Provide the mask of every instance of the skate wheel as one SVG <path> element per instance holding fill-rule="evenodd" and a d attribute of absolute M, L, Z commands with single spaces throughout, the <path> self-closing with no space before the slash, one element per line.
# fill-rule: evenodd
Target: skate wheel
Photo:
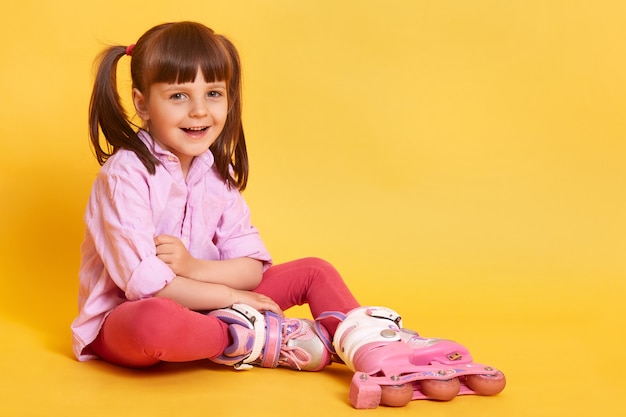
<path fill-rule="evenodd" d="M 426 379 L 420 381 L 421 391 L 429 398 L 427 399 L 442 401 L 447 401 L 451 400 L 458 395 L 460 388 L 460 382 L 457 377 L 447 380 Z"/>
<path fill-rule="evenodd" d="M 395 385 L 381 386 L 381 404 L 384 405 L 394 407 L 400 407 L 404 406 L 409 403 L 412 399 L 413 395 L 413 388 L 412 384 L 408 383 L 409 384 Z"/>
<path fill-rule="evenodd" d="M 489 396 L 498 394 L 505 388 L 506 382 L 506 378 L 502 372 L 498 372 L 493 375 L 478 374 L 466 376 L 466 383 L 469 388 L 477 393 L 475 394 Z"/>

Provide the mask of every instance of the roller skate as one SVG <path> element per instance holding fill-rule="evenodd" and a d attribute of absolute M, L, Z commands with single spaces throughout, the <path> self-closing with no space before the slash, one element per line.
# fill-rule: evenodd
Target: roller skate
<path fill-rule="evenodd" d="M 253 366 L 268 367 L 274 368 L 279 366 L 308 371 L 318 371 L 331 363 L 331 355 L 320 338 L 329 339 L 328 331 L 321 327 L 316 330 L 314 323 L 310 320 L 302 319 L 285 319 L 272 312 L 261 313 L 248 305 L 236 304 L 230 308 L 211 311 L 207 315 L 215 317 L 229 325 L 229 333 L 233 343 L 227 347 L 222 354 L 215 358 L 211 358 L 212 362 L 233 366 L 238 370 L 249 369 Z"/>
<path fill-rule="evenodd" d="M 334 336 L 332 344 L 337 354 L 349 368 L 355 372 L 351 384 L 349 397 L 352 405 L 357 409 L 368 408 L 375 408 L 379 405 L 396 406 L 404 406 L 412 400 L 426 399 L 448 401 L 459 395 L 496 395 L 504 389 L 506 381 L 502 372 L 490 366 L 474 363 L 470 354 L 466 348 L 459 344 L 450 340 L 420 337 L 417 333 L 403 329 L 401 318 L 395 311 L 382 307 L 361 307 L 350 311 L 340 323 Z"/>

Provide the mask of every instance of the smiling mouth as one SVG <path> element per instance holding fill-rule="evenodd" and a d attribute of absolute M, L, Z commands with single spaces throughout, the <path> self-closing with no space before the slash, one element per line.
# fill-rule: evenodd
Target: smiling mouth
<path fill-rule="evenodd" d="M 209 128 L 205 126 L 206 127 L 200 127 L 182 128 L 183 131 L 193 133 L 199 132 L 203 132 L 207 130 Z"/>

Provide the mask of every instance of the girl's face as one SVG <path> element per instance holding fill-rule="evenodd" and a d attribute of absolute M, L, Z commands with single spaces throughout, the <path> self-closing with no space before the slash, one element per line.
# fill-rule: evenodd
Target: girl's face
<path fill-rule="evenodd" d="M 157 83 L 150 86 L 149 94 L 145 95 L 136 89 L 133 90 L 133 99 L 137 113 L 146 124 L 148 130 L 155 141 L 163 148 L 171 152 L 178 157 L 185 177 L 194 157 L 204 153 L 215 141 L 223 129 L 227 116 L 228 107 L 227 86 L 224 81 L 212 82 L 206 82 L 202 73 L 199 69 L 195 81 L 179 84 Z"/>

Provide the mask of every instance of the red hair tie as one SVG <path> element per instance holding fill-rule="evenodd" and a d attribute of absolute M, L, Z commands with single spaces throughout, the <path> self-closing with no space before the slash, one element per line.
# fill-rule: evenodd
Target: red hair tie
<path fill-rule="evenodd" d="M 132 45 L 127 46 L 125 51 L 126 55 L 131 56 L 132 54 L 132 52 L 135 46 L 135 44 L 130 44 Z"/>

